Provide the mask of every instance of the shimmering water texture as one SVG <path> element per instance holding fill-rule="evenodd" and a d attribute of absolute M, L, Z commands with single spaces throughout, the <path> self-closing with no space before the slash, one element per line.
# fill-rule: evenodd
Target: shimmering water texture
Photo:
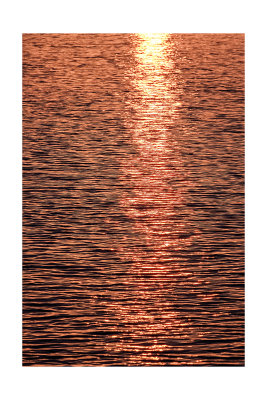
<path fill-rule="evenodd" d="M 244 366 L 244 36 L 239 34 L 25 34 L 23 38 L 23 161 L 24 165 L 23 186 L 23 366 Z"/>

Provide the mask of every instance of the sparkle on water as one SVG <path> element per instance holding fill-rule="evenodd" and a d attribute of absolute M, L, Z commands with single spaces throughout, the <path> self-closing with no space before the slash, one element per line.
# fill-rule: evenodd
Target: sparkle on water
<path fill-rule="evenodd" d="M 222 35 L 136 34 L 113 35 L 53 34 L 26 34 L 23 41 L 24 145 L 24 183 L 23 302 L 23 365 L 66 365 L 81 366 L 114 365 L 244 365 L 244 328 L 243 201 L 244 35 Z"/>

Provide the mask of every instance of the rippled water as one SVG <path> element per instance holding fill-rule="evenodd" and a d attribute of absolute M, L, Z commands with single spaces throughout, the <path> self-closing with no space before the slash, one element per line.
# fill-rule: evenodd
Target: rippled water
<path fill-rule="evenodd" d="M 244 365 L 244 76 L 244 35 L 233 34 L 25 34 L 23 40 L 23 152 L 24 156 L 23 197 L 23 366 L 73 366 Z"/>

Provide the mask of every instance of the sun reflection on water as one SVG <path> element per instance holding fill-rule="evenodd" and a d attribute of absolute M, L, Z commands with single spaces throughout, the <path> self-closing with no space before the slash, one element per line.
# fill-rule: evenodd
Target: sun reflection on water
<path fill-rule="evenodd" d="M 176 213 L 174 209 L 182 206 L 184 199 L 184 193 L 187 180 L 184 174 L 179 149 L 175 149 L 175 158 L 173 154 L 173 141 L 170 127 L 178 120 L 180 111 L 178 107 L 181 103 L 177 97 L 179 90 L 173 78 L 173 65 L 171 57 L 172 48 L 169 39 L 169 34 L 141 34 L 137 36 L 136 47 L 136 64 L 133 76 L 133 84 L 136 90 L 135 97 L 131 101 L 131 106 L 135 111 L 134 116 L 129 122 L 132 134 L 133 147 L 136 149 L 136 153 L 125 167 L 127 177 L 133 184 L 132 196 L 126 196 L 123 200 L 123 204 L 132 220 L 135 221 L 135 227 L 137 232 L 142 235 L 145 245 L 161 256 L 160 249 L 180 246 L 183 241 L 178 242 L 173 222 Z M 177 190 L 171 183 L 178 178 L 185 184 Z M 180 223 L 179 228 L 183 230 L 184 223 Z M 134 254 L 135 261 L 140 251 Z"/>
<path fill-rule="evenodd" d="M 125 284 L 129 287 L 133 303 L 117 310 L 126 326 L 130 327 L 128 333 L 130 340 L 116 345 L 118 350 L 129 351 L 130 362 L 144 364 L 146 359 L 153 357 L 160 362 L 163 353 L 170 350 L 174 343 L 165 343 L 165 338 L 172 332 L 174 342 L 189 339 L 195 334 L 188 318 L 182 317 L 167 300 L 169 293 L 177 290 L 177 282 L 174 278 L 174 267 L 176 279 L 179 273 L 184 280 L 184 274 L 191 275 L 178 266 L 178 262 L 173 265 L 173 254 L 190 245 L 192 235 L 188 233 L 187 219 L 177 218 L 177 209 L 183 209 L 188 181 L 183 168 L 183 163 L 177 143 L 174 144 L 171 127 L 178 124 L 181 102 L 179 97 L 180 91 L 175 81 L 171 56 L 172 49 L 168 34 L 141 34 L 136 37 L 135 47 L 136 61 L 132 76 L 133 94 L 129 101 L 129 107 L 134 111 L 127 121 L 131 134 L 133 147 L 136 151 L 124 163 L 124 183 L 132 189 L 121 198 L 121 205 L 132 225 L 132 242 L 125 236 L 125 244 L 119 251 L 120 257 L 131 264 Z M 152 291 L 157 294 L 158 304 L 151 304 L 150 300 Z M 144 338 L 150 338 L 150 344 L 143 345 Z M 178 181 L 183 184 L 178 186 L 173 183 Z M 140 348 L 136 345 L 140 340 Z"/>
<path fill-rule="evenodd" d="M 165 78 L 164 74 L 169 72 L 172 67 L 173 69 L 173 63 L 171 59 L 168 55 L 170 48 L 170 42 L 168 44 L 169 34 L 139 34 L 137 40 L 136 58 L 137 62 L 137 68 L 141 69 L 148 80 L 152 80 L 156 83 L 161 81 Z M 145 82 L 139 82 L 141 84 Z M 154 88 L 156 92 L 156 88 L 154 87 Z"/>

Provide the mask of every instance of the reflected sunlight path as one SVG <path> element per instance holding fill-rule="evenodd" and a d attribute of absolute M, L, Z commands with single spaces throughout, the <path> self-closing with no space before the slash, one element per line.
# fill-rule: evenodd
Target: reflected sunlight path
<path fill-rule="evenodd" d="M 128 329 L 127 333 L 130 340 L 119 344 L 120 349 L 127 352 L 131 363 L 145 365 L 147 359 L 161 362 L 164 352 L 170 353 L 173 344 L 167 338 L 171 337 L 175 340 L 191 340 L 195 334 L 190 326 L 190 318 L 180 317 L 178 312 L 173 310 L 173 303 L 168 301 L 168 295 L 177 289 L 177 276 L 184 277 L 193 274 L 173 264 L 174 254 L 190 244 L 191 238 L 187 233 L 187 220 L 177 220 L 177 208 L 182 209 L 185 201 L 185 189 L 188 182 L 183 170 L 182 160 L 176 143 L 174 155 L 171 127 L 178 123 L 181 102 L 177 99 L 180 91 L 173 77 L 173 63 L 171 57 L 172 49 L 168 34 L 140 34 L 136 39 L 136 63 L 132 77 L 134 96 L 129 102 L 129 107 L 134 111 L 126 122 L 132 134 L 132 145 L 136 152 L 124 164 L 124 180 L 133 189 L 121 199 L 121 205 L 131 222 L 134 233 L 131 243 L 125 236 L 125 245 L 119 252 L 121 259 L 132 262 L 125 283 L 129 288 L 132 303 L 117 310 Z M 184 183 L 178 188 L 172 183 L 177 180 Z M 151 304 L 151 292 L 157 302 Z"/>

